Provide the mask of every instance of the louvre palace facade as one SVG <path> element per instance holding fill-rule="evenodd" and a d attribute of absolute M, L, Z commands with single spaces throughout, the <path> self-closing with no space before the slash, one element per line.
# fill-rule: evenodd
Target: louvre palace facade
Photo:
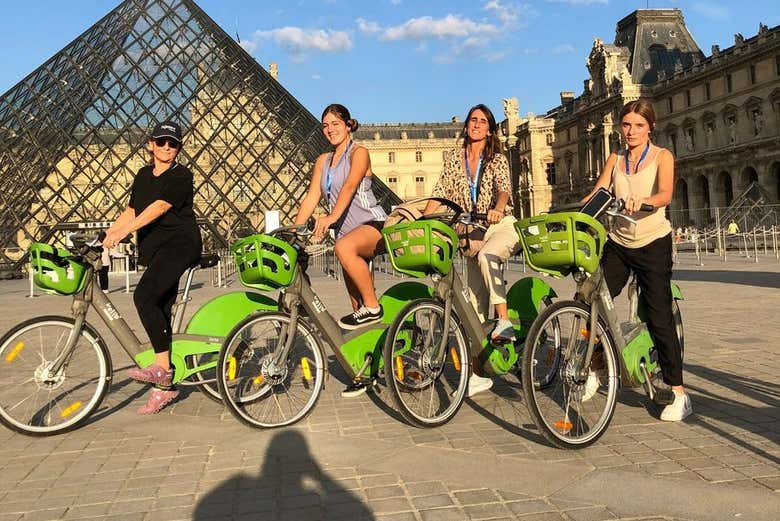
<path fill-rule="evenodd" d="M 672 210 L 706 209 L 686 215 L 691 224 L 706 226 L 712 219 L 710 208 L 727 207 L 750 186 L 756 186 L 764 203 L 777 203 L 780 195 L 780 27 L 759 26 L 757 34 L 747 38 L 736 33 L 733 46 L 722 50 L 713 45 L 709 56 L 703 53 L 688 31 L 678 9 L 646 9 L 633 12 L 618 22 L 614 41 L 611 45 L 596 37 L 586 63 L 590 74 L 579 97 L 573 91 L 561 91 L 560 105 L 539 116 L 520 117 L 516 105 L 509 104 L 504 123 L 509 154 L 521 200 L 520 214 L 527 215 L 546 210 L 553 204 L 575 201 L 590 190 L 609 154 L 622 146 L 618 118 L 621 107 L 627 102 L 643 97 L 652 100 L 658 118 L 651 140 L 674 153 L 676 183 Z"/>

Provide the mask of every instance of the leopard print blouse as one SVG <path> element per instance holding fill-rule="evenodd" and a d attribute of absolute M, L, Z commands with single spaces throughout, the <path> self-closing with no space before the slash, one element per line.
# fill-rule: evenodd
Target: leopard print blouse
<path fill-rule="evenodd" d="M 505 215 L 512 215 L 512 206 L 511 185 L 508 160 L 502 153 L 496 153 L 491 161 L 483 165 L 480 177 L 476 211 L 480 213 L 485 213 L 496 206 L 498 193 L 505 190 L 509 195 L 509 199 L 504 210 Z M 466 210 L 472 209 L 472 204 L 466 172 L 463 163 L 463 147 L 451 151 L 445 158 L 443 171 L 432 192 L 432 196 L 445 198 L 450 200 Z"/>

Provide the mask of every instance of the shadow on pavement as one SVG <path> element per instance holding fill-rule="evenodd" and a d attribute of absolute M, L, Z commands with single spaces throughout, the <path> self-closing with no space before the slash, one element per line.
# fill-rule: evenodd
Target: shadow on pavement
<path fill-rule="evenodd" d="M 305 438 L 295 429 L 276 433 L 271 440 L 258 476 L 252 476 L 241 472 L 220 483 L 199 501 L 191 518 L 197 521 L 224 519 L 256 519 L 293 520 L 313 519 L 332 520 L 351 520 L 362 521 L 375 519 L 370 510 L 353 492 L 348 491 L 321 469 L 310 453 Z"/>
<path fill-rule="evenodd" d="M 711 282 L 745 285 L 751 286 L 773 288 L 780 288 L 780 274 L 774 272 L 756 271 L 737 271 L 715 270 L 710 271 L 696 270 L 675 269 L 673 273 L 673 281 L 688 281 Z"/>
<path fill-rule="evenodd" d="M 505 377 L 493 377 L 494 385 L 490 392 L 496 395 L 497 400 L 493 401 L 491 406 L 487 407 L 468 397 L 463 401 L 477 413 L 494 424 L 510 433 L 532 442 L 547 446 L 552 446 L 544 437 L 539 434 L 523 400 L 521 383 Z M 507 420 L 507 415 L 513 416 Z"/>
<path fill-rule="evenodd" d="M 701 366 L 686 364 L 685 370 L 702 378 L 739 393 L 753 401 L 765 404 L 765 408 L 748 405 L 719 395 L 712 391 L 686 383 L 686 387 L 697 392 L 693 399 L 694 414 L 692 420 L 688 420 L 730 441 L 734 444 L 775 463 L 780 464 L 780 458 L 750 442 L 761 436 L 776 446 L 780 441 L 780 434 L 777 430 L 777 412 L 780 408 L 780 385 L 753 378 L 748 378 Z M 720 427 L 725 423 L 740 429 L 739 433 L 730 432 L 732 429 Z M 743 429 L 753 434 L 752 439 L 744 436 Z"/>

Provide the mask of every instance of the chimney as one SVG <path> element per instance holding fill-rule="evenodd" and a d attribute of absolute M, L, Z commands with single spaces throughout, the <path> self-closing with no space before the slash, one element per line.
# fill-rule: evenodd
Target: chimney
<path fill-rule="evenodd" d="M 574 92 L 572 91 L 561 91 L 560 94 L 560 99 L 561 105 L 565 105 L 572 102 L 574 99 Z"/>
<path fill-rule="evenodd" d="M 269 72 L 271 76 L 273 79 L 278 81 L 278 64 L 274 62 L 271 62 L 269 66 Z"/>

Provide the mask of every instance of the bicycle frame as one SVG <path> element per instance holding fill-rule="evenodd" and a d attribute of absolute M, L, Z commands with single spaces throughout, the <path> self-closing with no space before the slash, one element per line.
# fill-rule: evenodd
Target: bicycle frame
<path fill-rule="evenodd" d="M 289 325 L 283 327 L 279 339 L 279 344 L 283 344 L 283 349 L 276 351 L 274 363 L 281 364 L 286 359 L 292 344 L 294 334 L 289 334 L 290 331 L 294 332 L 300 319 L 300 308 L 304 310 L 311 323 L 325 340 L 339 364 L 347 373 L 351 379 L 362 376 L 365 371 L 374 361 L 370 353 L 366 357 L 361 368 L 356 371 L 338 347 L 372 330 L 383 333 L 387 328 L 388 324 L 376 323 L 367 325 L 344 334 L 335 319 L 327 310 L 325 305 L 314 291 L 307 276 L 301 267 L 297 266 L 293 282 L 282 293 L 280 297 L 280 308 L 286 311 L 291 317 Z"/>
<path fill-rule="evenodd" d="M 72 312 L 76 322 L 62 351 L 52 364 L 50 370 L 51 378 L 69 361 L 90 307 L 94 308 L 98 315 L 131 359 L 137 364 L 142 367 L 152 362 L 151 344 L 141 342 L 105 293 L 93 290 L 97 285 L 97 272 L 94 266 L 90 263 L 87 274 L 88 280 L 83 289 L 73 296 Z M 176 344 L 176 349 L 171 349 L 172 364 L 177 367 L 175 381 L 184 385 L 200 385 L 204 383 L 215 383 L 215 379 L 188 382 L 182 381 L 196 373 L 216 367 L 216 360 L 190 368 L 186 365 L 186 358 L 190 356 L 218 352 L 225 337 L 180 333 L 187 304 L 191 300 L 189 295 L 194 273 L 199 267 L 195 266 L 188 269 L 186 281 L 183 292 L 173 305 L 172 329 L 174 333 L 172 337 L 172 346 Z"/>

